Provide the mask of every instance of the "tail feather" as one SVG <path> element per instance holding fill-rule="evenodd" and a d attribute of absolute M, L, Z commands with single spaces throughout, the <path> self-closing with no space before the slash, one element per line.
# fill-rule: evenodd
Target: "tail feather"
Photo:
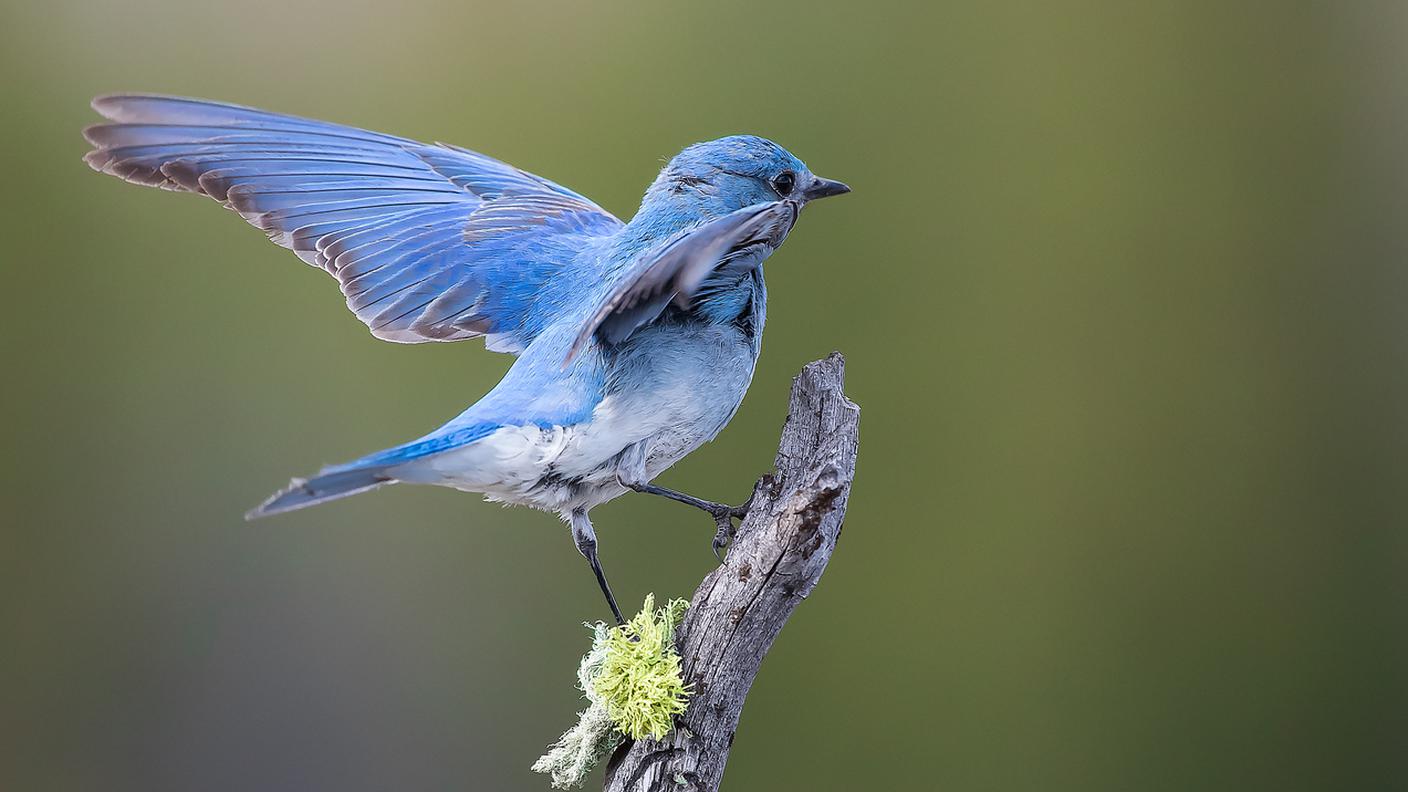
<path fill-rule="evenodd" d="M 326 467 L 316 476 L 309 479 L 293 479 L 288 486 L 245 515 L 247 521 L 298 509 L 357 494 L 400 481 L 391 471 L 418 459 L 462 447 L 486 437 L 501 426 L 499 422 L 453 423 L 415 441 L 380 451 L 345 464 Z"/>
<path fill-rule="evenodd" d="M 395 482 L 395 478 L 387 474 L 384 466 L 329 471 L 309 479 L 293 479 L 286 488 L 276 493 L 259 506 L 246 513 L 246 519 L 251 520 L 298 509 L 365 492 Z"/>

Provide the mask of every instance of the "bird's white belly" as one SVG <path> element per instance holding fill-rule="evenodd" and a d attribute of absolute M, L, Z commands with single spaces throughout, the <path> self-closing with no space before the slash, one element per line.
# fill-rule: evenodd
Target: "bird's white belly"
<path fill-rule="evenodd" d="M 560 426 L 545 428 L 529 425 L 503 427 L 480 440 L 461 447 L 423 458 L 398 467 L 394 472 L 397 478 L 405 482 L 432 484 L 485 494 L 495 499 L 518 503 L 537 485 L 568 443 L 574 429 Z"/>
<path fill-rule="evenodd" d="M 489 499 L 555 511 L 594 506 L 626 492 L 617 482 L 617 472 L 623 463 L 641 468 L 631 473 L 649 480 L 716 435 L 736 410 L 752 376 L 753 360 L 732 328 L 709 326 L 663 328 L 638 347 L 642 352 L 624 361 L 626 382 L 603 398 L 587 421 L 568 427 L 515 426 L 502 428 L 472 444 L 424 458 L 393 471 L 401 481 L 434 484 L 485 494 Z"/>

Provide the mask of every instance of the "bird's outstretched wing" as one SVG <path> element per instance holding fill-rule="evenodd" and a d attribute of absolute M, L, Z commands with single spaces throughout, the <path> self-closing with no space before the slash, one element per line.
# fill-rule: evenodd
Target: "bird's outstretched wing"
<path fill-rule="evenodd" d="M 167 96 L 118 95 L 95 98 L 92 106 L 110 122 L 87 128 L 85 135 L 95 148 L 84 159 L 96 170 L 139 184 L 211 196 L 266 232 L 272 240 L 336 277 L 349 307 L 378 338 L 405 343 L 451 341 L 484 335 L 489 349 L 520 352 L 546 324 L 555 302 L 571 299 L 575 255 L 589 238 L 614 233 L 622 222 L 586 198 L 555 183 L 471 151 L 233 105 Z"/>
<path fill-rule="evenodd" d="M 798 217 L 798 204 L 784 200 L 748 206 L 674 237 L 637 258 L 620 277 L 618 285 L 601 300 L 577 335 L 564 362 L 569 364 L 595 333 L 611 344 L 625 339 L 638 328 L 655 319 L 672 300 L 684 308 L 709 274 L 721 267 L 732 265 L 753 266 L 782 243 Z"/>

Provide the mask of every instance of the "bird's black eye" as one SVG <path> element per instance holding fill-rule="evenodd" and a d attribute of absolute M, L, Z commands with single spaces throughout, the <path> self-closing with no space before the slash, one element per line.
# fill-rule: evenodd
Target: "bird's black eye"
<path fill-rule="evenodd" d="M 795 174 L 790 171 L 785 171 L 772 179 L 772 186 L 780 196 L 785 197 L 791 193 L 795 185 Z"/>

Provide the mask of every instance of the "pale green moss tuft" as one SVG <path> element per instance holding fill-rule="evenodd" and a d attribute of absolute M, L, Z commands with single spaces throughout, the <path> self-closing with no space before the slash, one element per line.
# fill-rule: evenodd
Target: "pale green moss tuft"
<path fill-rule="evenodd" d="M 619 630 L 612 630 L 607 639 L 606 659 L 592 685 L 612 720 L 625 735 L 638 740 L 647 737 L 662 739 L 672 729 L 674 716 L 685 711 L 689 691 L 681 676 L 680 659 L 673 645 L 674 632 L 687 607 L 687 602 L 675 599 L 656 612 L 653 594 L 646 597 L 642 611 Z"/>
<path fill-rule="evenodd" d="M 648 595 L 641 612 L 620 629 L 601 624 L 587 625 L 593 632 L 593 645 L 578 667 L 578 685 L 590 704 L 579 716 L 579 723 L 561 736 L 531 768 L 537 772 L 550 774 L 554 788 L 566 789 L 580 786 L 591 769 L 617 747 L 627 734 L 634 740 L 649 736 L 657 740 L 669 734 L 675 715 L 684 712 L 690 691 L 681 678 L 680 659 L 673 646 L 674 633 L 689 603 L 676 599 L 656 611 L 653 595 Z"/>

